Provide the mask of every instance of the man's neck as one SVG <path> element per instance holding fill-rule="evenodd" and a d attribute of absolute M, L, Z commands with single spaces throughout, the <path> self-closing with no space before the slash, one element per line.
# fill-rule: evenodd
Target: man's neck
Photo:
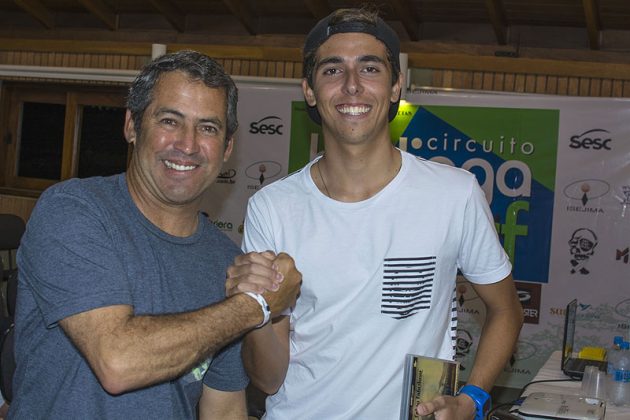
<path fill-rule="evenodd" d="M 141 193 L 141 189 L 135 188 L 134 183 L 130 181 L 130 173 L 127 173 L 127 184 L 129 192 L 133 202 L 144 216 L 152 223 L 161 230 L 171 235 L 179 237 L 186 237 L 191 235 L 196 231 L 198 224 L 198 215 L 199 209 L 191 203 L 180 206 L 169 206 L 163 203 L 158 203 Z"/>
<path fill-rule="evenodd" d="M 399 171 L 402 164 L 402 157 L 399 151 L 389 143 L 379 147 L 341 147 L 337 144 L 328 146 L 324 156 L 311 169 L 311 175 L 316 184 L 323 193 L 338 201 L 349 202 L 356 202 L 365 200 L 375 195 L 393 180 Z"/>

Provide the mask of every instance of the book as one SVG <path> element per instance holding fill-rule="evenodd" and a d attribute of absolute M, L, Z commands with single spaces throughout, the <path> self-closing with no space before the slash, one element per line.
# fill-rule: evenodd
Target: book
<path fill-rule="evenodd" d="M 429 401 L 440 395 L 455 395 L 458 386 L 459 362 L 454 361 L 411 354 L 407 354 L 404 363 L 403 390 L 401 404 L 400 420 L 434 420 L 434 415 L 421 416 L 416 413 L 415 409 L 419 403 Z"/>

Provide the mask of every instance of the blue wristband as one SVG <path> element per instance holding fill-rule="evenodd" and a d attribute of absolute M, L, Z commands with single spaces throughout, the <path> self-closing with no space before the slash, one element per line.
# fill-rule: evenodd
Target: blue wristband
<path fill-rule="evenodd" d="M 487 413 L 489 412 L 491 404 L 491 397 L 486 391 L 479 387 L 472 385 L 467 384 L 462 387 L 457 394 L 465 394 L 469 396 L 474 402 L 476 407 L 476 411 L 475 420 L 484 420 Z"/>

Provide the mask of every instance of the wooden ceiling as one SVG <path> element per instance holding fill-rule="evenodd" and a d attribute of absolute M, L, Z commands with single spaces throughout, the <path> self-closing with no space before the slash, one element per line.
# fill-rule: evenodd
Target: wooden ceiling
<path fill-rule="evenodd" d="M 317 20 L 337 8 L 360 6 L 363 1 L 304 0 L 8 0 L 0 0 L 0 39 L 7 40 L 23 39 L 213 44 L 261 45 L 295 47 L 301 45 L 305 35 Z M 630 0 L 379 0 L 371 2 L 381 10 L 381 16 L 397 30 L 405 46 L 426 42 L 522 47 L 612 51 L 619 52 L 630 51 Z"/>

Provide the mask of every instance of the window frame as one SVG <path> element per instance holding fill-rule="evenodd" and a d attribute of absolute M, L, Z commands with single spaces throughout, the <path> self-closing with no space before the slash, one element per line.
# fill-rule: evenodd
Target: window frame
<path fill-rule="evenodd" d="M 125 108 L 125 98 L 128 89 L 124 86 L 110 86 L 106 87 L 16 82 L 5 82 L 1 85 L 2 91 L 2 100 L 0 104 L 0 129 L 3 134 L 0 149 L 0 160 L 3 164 L 4 169 L 0 174 L 0 192 L 9 192 L 15 195 L 37 195 L 50 186 L 61 181 L 77 176 L 78 172 L 80 146 L 82 110 L 82 106 L 104 106 Z M 17 172 L 17 165 L 19 158 L 19 135 L 22 104 L 27 101 L 45 103 L 62 104 L 66 106 L 62 152 L 61 157 L 61 170 L 60 179 L 56 180 L 19 176 Z M 128 144 L 127 153 L 127 165 L 130 161 L 132 146 Z M 120 131 L 124 130 L 121 124 Z"/>

